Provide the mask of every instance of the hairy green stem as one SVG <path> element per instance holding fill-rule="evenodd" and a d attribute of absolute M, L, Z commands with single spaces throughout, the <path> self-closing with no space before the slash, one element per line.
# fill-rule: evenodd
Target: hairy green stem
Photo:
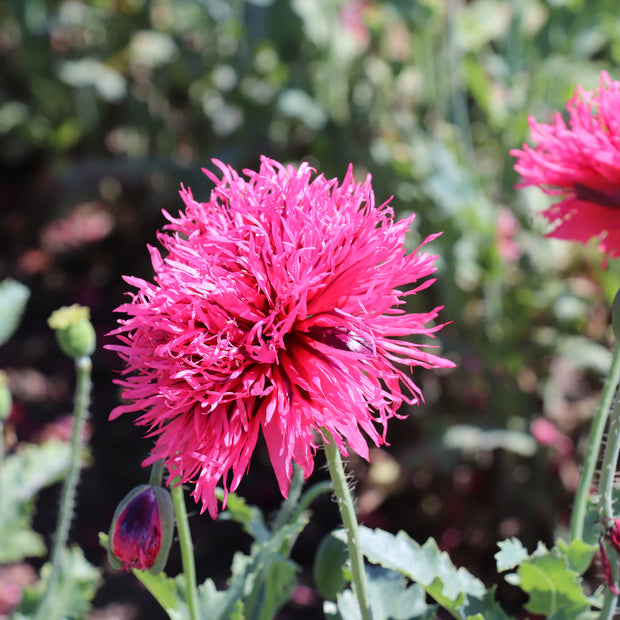
<path fill-rule="evenodd" d="M 71 454 L 69 468 L 61 492 L 59 516 L 50 559 L 51 568 L 45 592 L 35 616 L 35 620 L 52 620 L 48 610 L 52 596 L 56 588 L 61 568 L 62 556 L 66 546 L 75 502 L 76 491 L 82 463 L 82 439 L 90 401 L 92 361 L 87 355 L 75 358 L 75 365 L 77 378 L 76 382 L 71 447 Z"/>
<path fill-rule="evenodd" d="M 352 497 L 347 482 L 340 451 L 332 435 L 327 430 L 322 429 L 325 437 L 324 448 L 328 466 L 340 513 L 347 536 L 347 542 L 353 578 L 353 587 L 359 603 L 362 620 L 371 620 L 370 611 L 368 605 L 364 560 L 359 541 L 358 525 Z"/>
<path fill-rule="evenodd" d="M 620 404 L 616 400 L 616 405 L 611 415 L 603 458 L 599 490 L 602 497 L 600 513 L 601 521 L 604 528 L 614 516 L 613 496 L 614 482 L 620 450 Z M 614 595 L 608 587 L 606 590 L 603 609 L 600 616 L 601 620 L 611 620 L 614 616 L 619 595 Z M 616 562 L 612 562 L 611 568 L 613 579 L 617 578 Z M 615 557 L 617 553 L 615 550 L 607 549 Z"/>
<path fill-rule="evenodd" d="M 184 492 L 182 486 L 178 478 L 172 482 L 172 496 L 177 525 L 177 529 L 181 554 L 184 579 L 185 578 L 187 603 L 189 612 L 189 620 L 200 620 L 198 605 L 198 598 L 196 580 L 196 574 L 193 547 L 187 514 L 185 504 Z"/>
<path fill-rule="evenodd" d="M 576 494 L 570 524 L 570 541 L 583 537 L 583 533 L 588 501 L 605 429 L 614 394 L 620 380 L 620 345 L 617 341 L 614 346 L 612 360 L 597 409 L 594 416 L 586 449 L 583 468 Z"/>
<path fill-rule="evenodd" d="M 620 449 L 620 403 L 617 403 L 611 416 L 603 458 L 600 478 L 599 491 L 602 497 L 601 511 L 600 515 L 603 522 L 614 517 L 613 502 L 613 485 L 617 466 L 618 456 Z"/>

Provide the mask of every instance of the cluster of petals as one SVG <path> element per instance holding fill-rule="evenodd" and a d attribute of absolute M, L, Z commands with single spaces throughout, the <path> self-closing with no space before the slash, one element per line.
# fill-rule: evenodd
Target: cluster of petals
<path fill-rule="evenodd" d="M 612 80 L 606 72 L 601 72 L 599 89 L 589 92 L 579 86 L 567 105 L 568 125 L 558 111 L 552 124 L 537 123 L 533 117 L 529 118 L 531 138 L 536 148 L 524 144 L 522 150 L 514 150 L 510 153 L 518 158 L 514 169 L 523 177 L 518 187 L 534 185 L 540 187 L 547 194 L 560 197 L 560 201 L 543 211 L 542 215 L 555 226 L 547 236 L 587 243 L 593 238 L 598 239 L 600 250 L 611 257 L 620 256 L 620 82 Z"/>
<path fill-rule="evenodd" d="M 322 440 L 334 441 L 345 456 L 348 448 L 368 459 L 368 438 L 377 446 L 385 441 L 387 422 L 403 403 L 417 404 L 423 396 L 411 376 L 411 367 L 436 368 L 454 365 L 430 352 L 428 342 L 417 344 L 407 338 L 432 336 L 441 326 L 434 323 L 440 308 L 420 313 L 406 313 L 406 298 L 431 285 L 435 257 L 420 248 L 409 254 L 405 249 L 405 237 L 415 215 L 397 221 L 389 204 L 376 205 L 369 175 L 363 183 L 356 182 L 350 165 L 342 183 L 324 178 L 303 162 L 297 169 L 262 157 L 259 171 L 244 170 L 244 177 L 215 159 L 221 178 L 205 170 L 215 185 L 207 203 L 198 202 L 184 186 L 180 193 L 186 207 L 176 217 L 165 213 L 168 222 L 157 236 L 164 251 L 149 247 L 155 274 L 153 282 L 129 276 L 125 280 L 137 289 L 118 310 L 126 314 L 115 331 L 119 342 L 110 346 L 127 362 L 121 380 L 122 394 L 129 402 L 114 409 L 111 419 L 129 411 L 137 415 L 135 423 L 146 426 L 156 442 L 145 466 L 163 458 L 171 476 L 193 485 L 193 497 L 214 517 L 218 511 L 214 488 L 221 482 L 226 492 L 236 489 L 248 467 L 254 449 L 262 433 L 282 495 L 287 496 L 294 462 L 303 469 L 306 479 L 312 471 L 317 444 Z"/>

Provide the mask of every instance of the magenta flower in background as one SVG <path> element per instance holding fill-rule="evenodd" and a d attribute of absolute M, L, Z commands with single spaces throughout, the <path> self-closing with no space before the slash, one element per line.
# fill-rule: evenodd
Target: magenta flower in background
<path fill-rule="evenodd" d="M 579 86 L 567 106 L 569 117 L 568 128 L 560 113 L 556 113 L 554 124 L 538 123 L 530 116 L 531 139 L 536 143 L 535 149 L 523 144 L 523 150 L 513 150 L 510 154 L 518 158 L 514 169 L 523 177 L 518 187 L 537 185 L 547 194 L 561 197 L 560 201 L 541 213 L 556 227 L 546 236 L 586 243 L 593 238 L 599 239 L 599 249 L 612 257 L 620 256 L 620 82 L 613 81 L 606 72 L 601 72 L 599 89 L 587 92 Z"/>
<path fill-rule="evenodd" d="M 407 336 L 431 336 L 441 327 L 432 324 L 441 308 L 421 313 L 406 313 L 404 300 L 431 285 L 435 257 L 419 249 L 407 255 L 404 237 L 415 216 L 396 221 L 388 203 L 376 206 L 369 175 L 363 183 L 355 183 L 351 165 L 342 183 L 316 175 L 306 162 L 295 169 L 263 157 L 259 172 L 245 171 L 246 179 L 215 159 L 223 178 L 204 171 L 216 184 L 207 203 L 196 202 L 189 189 L 181 188 L 186 209 L 170 220 L 158 235 L 164 254 L 149 246 L 155 274 L 154 283 L 127 276 L 126 281 L 137 289 L 130 302 L 117 308 L 128 315 L 115 331 L 121 343 L 110 346 L 126 361 L 125 378 L 118 381 L 130 403 L 115 408 L 112 419 L 126 412 L 138 413 L 137 424 L 147 426 L 156 443 L 145 465 L 164 459 L 171 476 L 194 484 L 193 496 L 215 517 L 218 507 L 213 490 L 221 480 L 226 492 L 236 489 L 247 469 L 260 432 L 264 437 L 282 494 L 287 496 L 294 461 L 310 476 L 318 441 L 328 431 L 344 455 L 350 449 L 368 459 L 368 438 L 377 445 L 385 441 L 386 425 L 402 403 L 417 404 L 423 394 L 410 376 L 411 367 L 453 367 L 452 363 L 428 352 L 426 344 L 413 344 Z"/>

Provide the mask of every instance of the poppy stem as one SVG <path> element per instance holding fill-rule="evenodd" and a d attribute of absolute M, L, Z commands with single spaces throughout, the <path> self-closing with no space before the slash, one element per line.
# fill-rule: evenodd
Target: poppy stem
<path fill-rule="evenodd" d="M 348 486 L 340 451 L 331 433 L 324 428 L 322 430 L 325 437 L 324 446 L 327 462 L 340 513 L 347 536 L 347 541 L 353 579 L 353 586 L 359 604 L 362 620 L 370 620 L 371 616 L 368 604 L 364 560 L 359 541 L 358 525 L 352 496 Z"/>
<path fill-rule="evenodd" d="M 602 500 L 600 512 L 600 516 L 604 529 L 610 519 L 614 519 L 613 496 L 613 488 L 620 446 L 620 404 L 617 403 L 611 416 L 601 470 L 600 489 Z M 608 587 L 605 593 L 604 603 L 600 618 L 606 620 L 614 617 L 618 596 Z M 611 574 L 608 578 L 615 582 L 617 578 L 617 562 L 611 562 Z M 615 556 L 617 552 L 608 548 L 609 552 Z M 607 545 L 606 540 L 603 544 Z"/>
<path fill-rule="evenodd" d="M 620 451 L 620 403 L 617 399 L 619 395 L 617 391 L 615 404 L 611 413 L 606 443 L 604 448 L 599 485 L 599 491 L 602 500 L 600 504 L 600 519 L 605 532 L 610 521 L 614 520 L 614 483 Z M 614 617 L 618 598 L 617 589 L 615 585 L 618 575 L 618 561 L 609 564 L 609 574 L 605 571 L 608 584 L 605 594 L 604 602 L 600 616 L 601 620 L 610 620 Z M 616 295 L 612 309 L 612 321 L 616 342 L 614 350 L 614 362 L 618 356 L 620 329 L 620 290 Z M 602 552 L 606 549 L 611 552 L 605 535 Z M 617 557 L 617 551 L 614 547 L 613 551 L 614 557 Z M 618 377 L 614 377 L 615 386 L 618 382 Z M 610 379 L 613 374 L 610 370 Z"/>
<path fill-rule="evenodd" d="M 617 403 L 615 408 L 611 416 L 601 470 L 599 490 L 602 498 L 601 511 L 600 516 L 604 525 L 610 519 L 614 518 L 613 501 L 613 487 L 620 447 L 620 403 Z"/>
<path fill-rule="evenodd" d="M 603 500 L 601 507 L 601 521 L 604 527 L 608 520 L 614 518 L 613 507 L 613 486 L 620 449 L 620 406 L 616 405 L 611 417 L 601 472 L 600 492 Z M 618 595 L 613 593 L 609 586 L 605 591 L 605 597 L 600 616 L 601 620 L 610 620 L 614 617 L 618 600 Z M 611 574 L 607 577 L 615 583 L 617 576 L 617 563 L 613 561 L 610 565 Z M 616 551 L 608 548 L 609 552 L 615 555 Z M 607 545 L 606 540 L 603 544 Z"/>
<path fill-rule="evenodd" d="M 612 361 L 592 424 L 586 450 L 582 472 L 575 497 L 570 526 L 570 541 L 583 538 L 583 533 L 588 501 L 604 433 L 612 403 L 620 378 L 620 344 L 616 341 L 613 351 Z"/>
<path fill-rule="evenodd" d="M 69 469 L 62 488 L 58 521 L 50 561 L 51 567 L 46 589 L 35 616 L 36 620 L 49 618 L 47 609 L 52 596 L 56 592 L 62 558 L 67 542 L 75 502 L 76 490 L 82 463 L 82 439 L 90 401 L 92 361 L 89 356 L 75 357 L 75 364 L 77 379 L 76 381 L 71 449 Z"/>
<path fill-rule="evenodd" d="M 186 585 L 186 593 L 189 616 L 189 620 L 200 620 L 200 616 L 198 608 L 198 601 L 195 564 L 191 534 L 187 515 L 183 487 L 178 478 L 172 482 L 171 491 L 177 524 L 177 529 L 181 554 L 183 573 Z"/>

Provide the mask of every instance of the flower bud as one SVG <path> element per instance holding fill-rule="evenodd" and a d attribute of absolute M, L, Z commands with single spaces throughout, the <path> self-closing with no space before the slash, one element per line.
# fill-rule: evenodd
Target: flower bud
<path fill-rule="evenodd" d="M 168 490 L 156 485 L 143 484 L 133 489 L 120 503 L 115 511 L 110 529 L 108 545 L 108 559 L 114 568 L 126 571 L 132 569 L 147 570 L 152 574 L 157 574 L 162 570 L 167 560 L 173 533 L 173 508 L 172 499 Z"/>
<path fill-rule="evenodd" d="M 6 373 L 0 370 L 0 422 L 7 420 L 12 410 L 12 396 L 7 383 Z"/>
<path fill-rule="evenodd" d="M 89 308 L 75 304 L 69 307 L 62 307 L 51 314 L 48 320 L 48 325 L 55 330 L 57 341 L 62 351 L 67 355 L 73 358 L 92 355 L 95 349 L 96 341 L 95 331 L 89 319 L 90 312 Z"/>

